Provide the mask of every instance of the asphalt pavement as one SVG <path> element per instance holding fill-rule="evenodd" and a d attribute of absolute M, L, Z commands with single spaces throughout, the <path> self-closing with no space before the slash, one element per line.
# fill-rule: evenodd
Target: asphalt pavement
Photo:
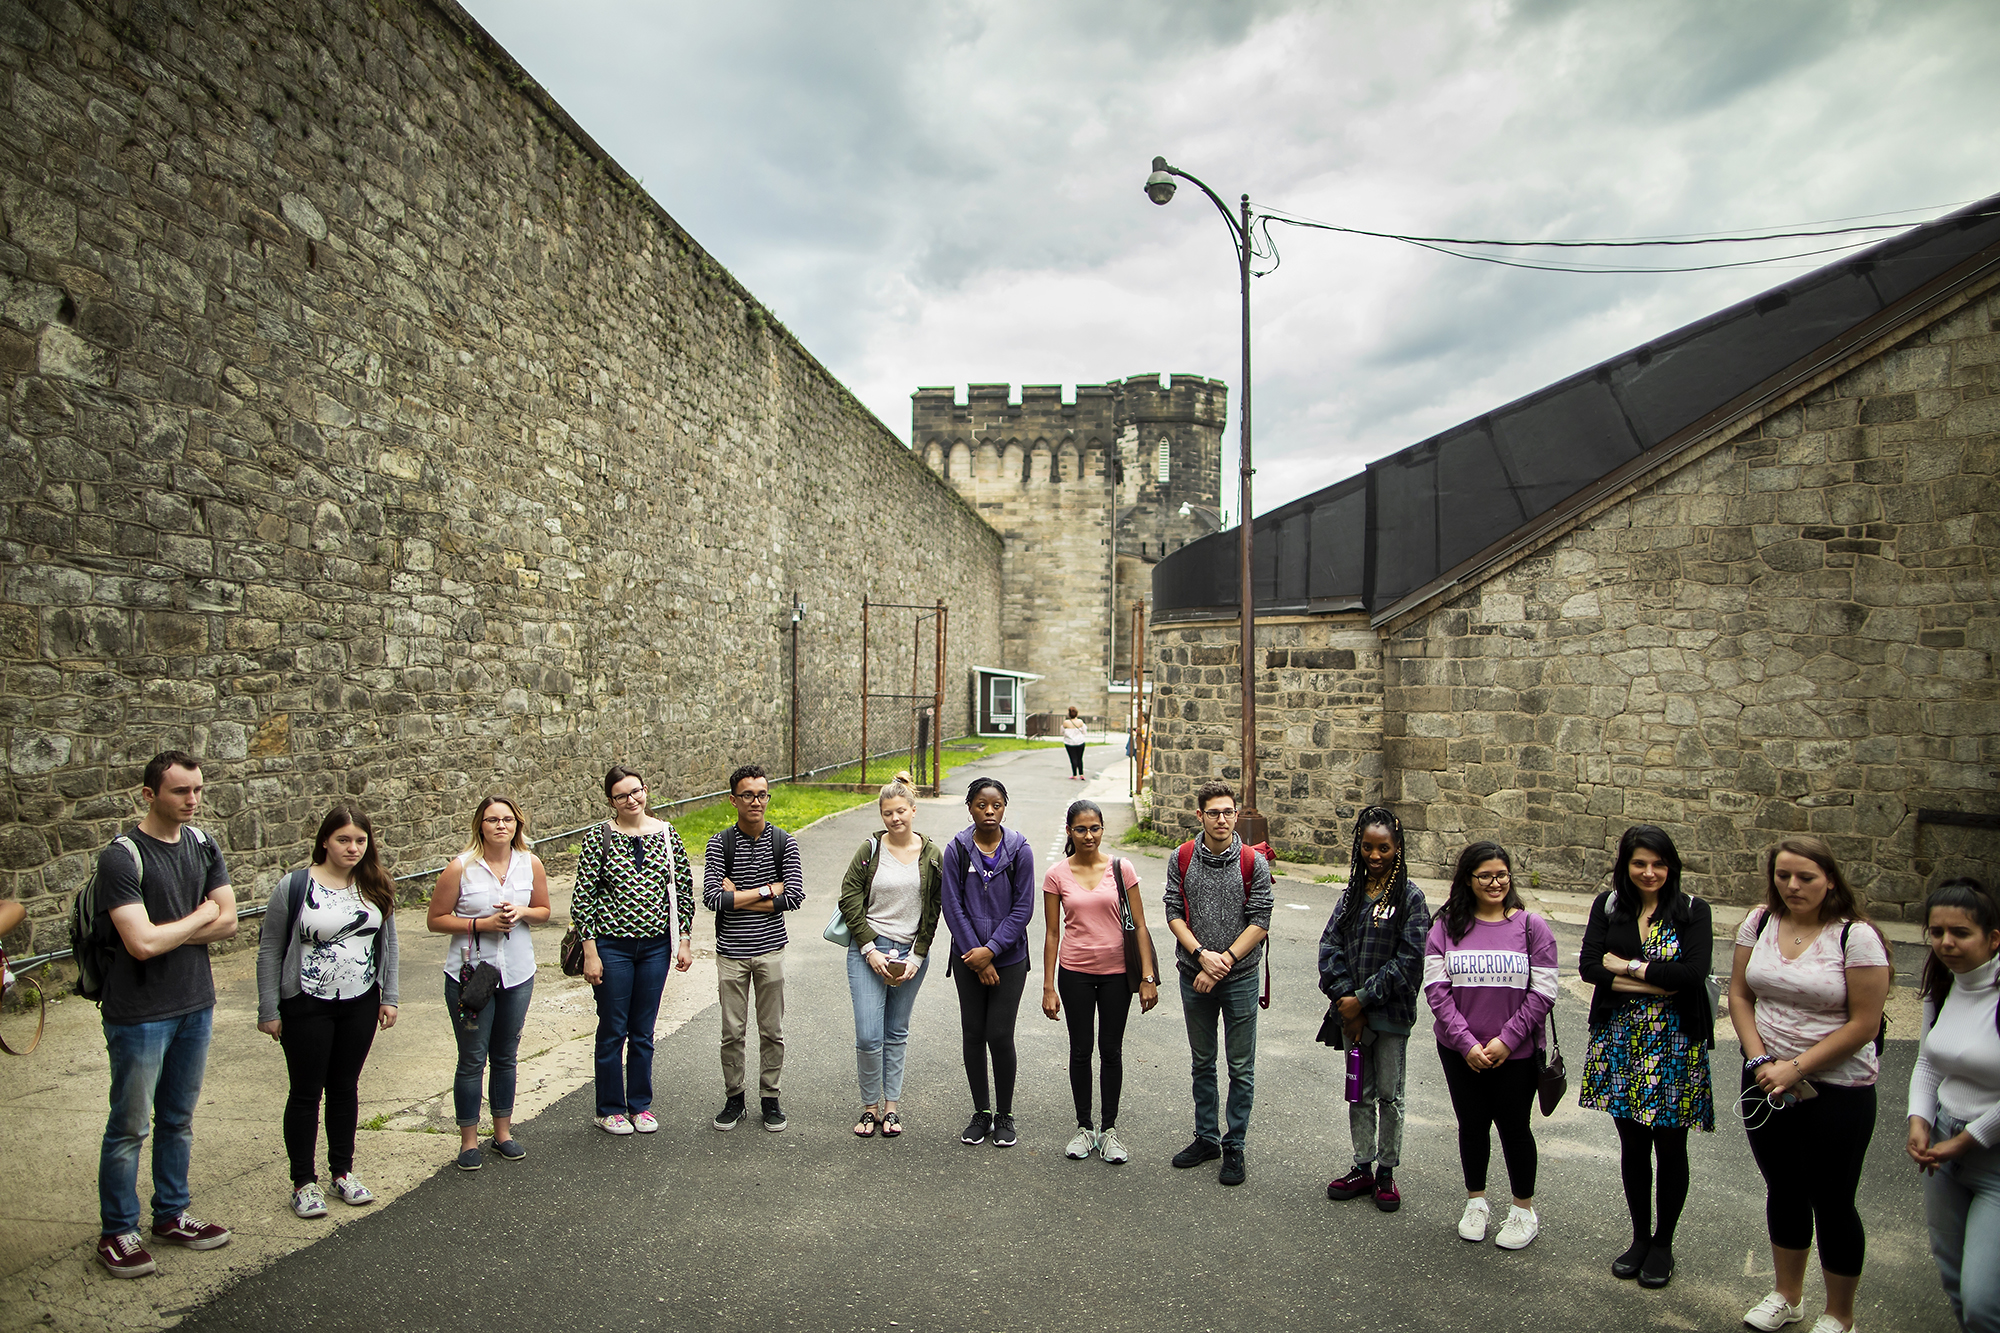
<path fill-rule="evenodd" d="M 1214 1165 L 1176 1172 L 1167 1160 L 1192 1137 L 1187 1050 L 1176 985 L 1128 1025 L 1121 1135 L 1134 1157 L 1122 1167 L 1062 1157 L 1072 1131 L 1065 1028 L 1039 1013 L 1041 912 L 1031 930 L 1034 963 L 1020 1017 L 1019 1147 L 961 1146 L 956 1137 L 972 1108 L 959 1058 L 956 994 L 940 968 L 927 978 L 914 1015 L 900 1140 L 857 1140 L 849 1133 L 858 1104 L 843 953 L 819 938 L 849 855 L 878 824 L 866 805 L 803 833 L 808 905 L 793 917 L 787 968 L 786 1132 L 709 1128 L 722 1099 L 713 1003 L 659 1043 L 660 1134 L 613 1139 L 593 1126 L 587 1084 L 519 1126 L 528 1158 L 467 1174 L 447 1167 L 369 1215 L 241 1280 L 186 1316 L 192 1330 L 594 1329 L 1363 1329 L 1733 1328 L 1770 1285 L 1760 1182 L 1731 1108 L 1737 1047 L 1720 1043 L 1712 1061 L 1723 1091 L 1716 1134 L 1694 1136 L 1692 1195 L 1677 1243 L 1678 1275 L 1665 1291 L 1643 1291 L 1606 1271 L 1629 1238 L 1610 1119 L 1575 1106 L 1588 996 L 1572 976 L 1579 929 L 1558 922 L 1566 979 L 1557 1014 L 1572 1072 L 1572 1093 L 1551 1119 L 1539 1118 L 1541 1237 L 1520 1253 L 1459 1241 L 1454 1229 L 1463 1201 L 1450 1108 L 1426 1026 L 1412 1040 L 1400 1213 L 1381 1214 L 1366 1200 L 1329 1204 L 1323 1187 L 1351 1161 L 1338 1055 L 1313 1041 L 1326 1004 L 1315 986 L 1314 947 L 1340 888 L 1289 877 L 1278 882 L 1272 1007 L 1261 1019 L 1246 1185 L 1220 1188 Z M 1860 1201 L 1871 1241 L 1857 1328 L 1942 1333 L 1954 1327 L 1925 1244 L 1917 1178 L 1901 1152 L 1903 1095 L 1916 1043 L 1898 1038 L 1886 1055 L 1880 1116 Z M 1011 789 L 1008 822 L 1028 834 L 1041 866 L 1060 843 L 1062 808 L 1080 792 L 1059 749 L 1003 755 L 982 766 Z M 924 802 L 918 827 L 943 838 L 966 822 L 957 801 Z M 1123 755 L 1092 749 L 1093 791 L 1123 791 Z M 1157 903 L 1163 860 L 1139 855 L 1149 903 Z M 1105 801 L 1110 828 L 1130 826 L 1130 805 Z M 1163 959 L 1171 942 L 1154 907 L 1150 926 Z M 1494 1194 L 1506 1184 L 1496 1144 Z"/>

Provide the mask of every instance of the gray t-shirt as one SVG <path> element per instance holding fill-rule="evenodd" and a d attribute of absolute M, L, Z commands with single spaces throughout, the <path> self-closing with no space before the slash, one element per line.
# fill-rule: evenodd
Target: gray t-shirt
<path fill-rule="evenodd" d="M 107 915 L 115 907 L 143 901 L 149 920 L 158 925 L 181 920 L 193 913 L 212 890 L 230 883 L 222 855 L 211 838 L 204 841 L 184 826 L 176 843 L 165 843 L 134 828 L 128 832 L 144 863 L 143 885 L 128 849 L 114 842 L 99 853 L 99 911 Z M 107 1024 L 128 1025 L 180 1017 L 215 1005 L 215 994 L 207 945 L 186 944 L 142 963 L 126 952 L 121 943 L 114 951 L 103 989 L 102 1016 Z"/>

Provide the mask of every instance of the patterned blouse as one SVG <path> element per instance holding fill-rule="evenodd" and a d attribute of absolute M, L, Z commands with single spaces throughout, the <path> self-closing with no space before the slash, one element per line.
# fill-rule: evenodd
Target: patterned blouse
<path fill-rule="evenodd" d="M 673 934 L 677 916 L 679 933 L 684 936 L 692 932 L 696 896 L 693 890 L 691 864 L 677 831 L 667 823 L 660 830 L 634 838 L 609 831 L 609 821 L 591 827 L 581 843 L 571 904 L 571 918 L 583 939 L 616 938 L 648 938 Z"/>

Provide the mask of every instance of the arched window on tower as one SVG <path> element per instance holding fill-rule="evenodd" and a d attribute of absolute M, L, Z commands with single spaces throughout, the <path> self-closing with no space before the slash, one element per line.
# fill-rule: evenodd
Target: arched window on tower
<path fill-rule="evenodd" d="M 1161 485 L 1169 484 L 1171 469 L 1171 441 L 1163 436 L 1158 443 L 1156 470 L 1156 481 Z"/>

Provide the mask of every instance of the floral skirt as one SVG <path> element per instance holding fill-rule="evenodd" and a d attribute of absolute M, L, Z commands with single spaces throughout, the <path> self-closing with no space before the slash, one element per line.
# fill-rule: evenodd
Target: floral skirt
<path fill-rule="evenodd" d="M 1654 1128 L 1714 1128 L 1714 1106 L 1707 1049 L 1685 1036 L 1668 998 L 1646 995 L 1621 1002 L 1605 1026 L 1593 1033 L 1584 1066 L 1579 1104 Z"/>

